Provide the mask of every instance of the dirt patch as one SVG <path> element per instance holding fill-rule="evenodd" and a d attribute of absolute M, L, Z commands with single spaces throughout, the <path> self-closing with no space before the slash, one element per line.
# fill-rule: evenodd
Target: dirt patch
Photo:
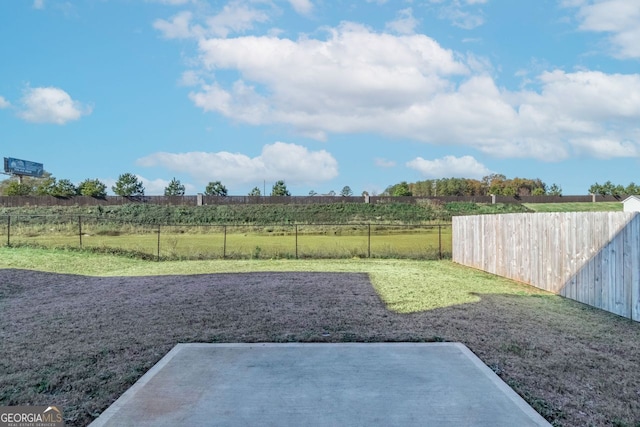
<path fill-rule="evenodd" d="M 411 314 L 398 314 L 387 310 L 372 287 L 366 274 L 318 273 L 257 273 L 174 276 L 100 278 L 0 269 L 0 405 L 62 405 L 69 426 L 86 425 L 104 410 L 178 342 L 319 342 L 456 341 L 464 343 L 552 423 L 565 426 L 598 425 L 636 426 L 640 421 L 640 324 L 557 297 L 529 295 L 481 295 L 481 302 Z"/>

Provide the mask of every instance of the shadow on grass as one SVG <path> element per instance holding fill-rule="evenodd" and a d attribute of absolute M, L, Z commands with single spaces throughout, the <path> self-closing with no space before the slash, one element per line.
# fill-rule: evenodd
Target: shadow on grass
<path fill-rule="evenodd" d="M 640 420 L 640 325 L 589 307 L 549 295 L 476 295 L 478 302 L 403 315 L 387 310 L 364 273 L 230 273 L 178 276 L 122 277 L 89 277 L 9 269 L 0 271 L 0 405 L 57 404 L 63 407 L 68 426 L 85 425 L 98 415 L 179 342 L 335 342 L 452 341 L 464 343 L 553 424 L 562 425 L 632 425 Z"/>

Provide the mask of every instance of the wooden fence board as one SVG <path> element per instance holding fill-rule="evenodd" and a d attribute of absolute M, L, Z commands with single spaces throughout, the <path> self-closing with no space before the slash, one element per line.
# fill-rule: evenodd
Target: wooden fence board
<path fill-rule="evenodd" d="M 640 214 L 625 212 L 574 212 L 566 213 L 511 214 L 455 217 L 453 221 L 453 261 L 517 280 L 620 315 L 640 321 Z"/>

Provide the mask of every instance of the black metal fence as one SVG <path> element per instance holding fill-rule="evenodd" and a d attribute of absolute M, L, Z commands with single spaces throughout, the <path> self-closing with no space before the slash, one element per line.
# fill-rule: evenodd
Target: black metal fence
<path fill-rule="evenodd" d="M 390 224 L 370 223 L 241 225 L 237 224 L 217 225 L 152 225 L 85 216 L 53 215 L 13 215 L 0 217 L 0 245 L 13 246 L 30 246 L 50 248 L 72 248 L 127 255 L 159 260 L 181 259 L 262 258 L 389 258 L 438 259 L 451 257 L 451 224 Z"/>

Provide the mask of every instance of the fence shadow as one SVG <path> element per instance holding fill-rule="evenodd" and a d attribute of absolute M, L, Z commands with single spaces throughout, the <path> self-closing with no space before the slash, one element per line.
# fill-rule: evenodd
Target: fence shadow
<path fill-rule="evenodd" d="M 453 261 L 525 283 L 640 322 L 640 215 L 636 213 L 620 212 L 571 212 L 565 213 L 511 214 L 458 217 L 453 218 Z"/>
<path fill-rule="evenodd" d="M 579 250 L 575 252 L 572 262 L 575 266 L 575 272 L 558 288 L 557 293 L 563 296 L 580 302 L 640 322 L 640 215 L 635 215 L 625 224 L 608 240 L 594 249 L 592 255 L 586 259 Z M 591 224 L 591 227 L 598 228 L 598 224 Z"/>

